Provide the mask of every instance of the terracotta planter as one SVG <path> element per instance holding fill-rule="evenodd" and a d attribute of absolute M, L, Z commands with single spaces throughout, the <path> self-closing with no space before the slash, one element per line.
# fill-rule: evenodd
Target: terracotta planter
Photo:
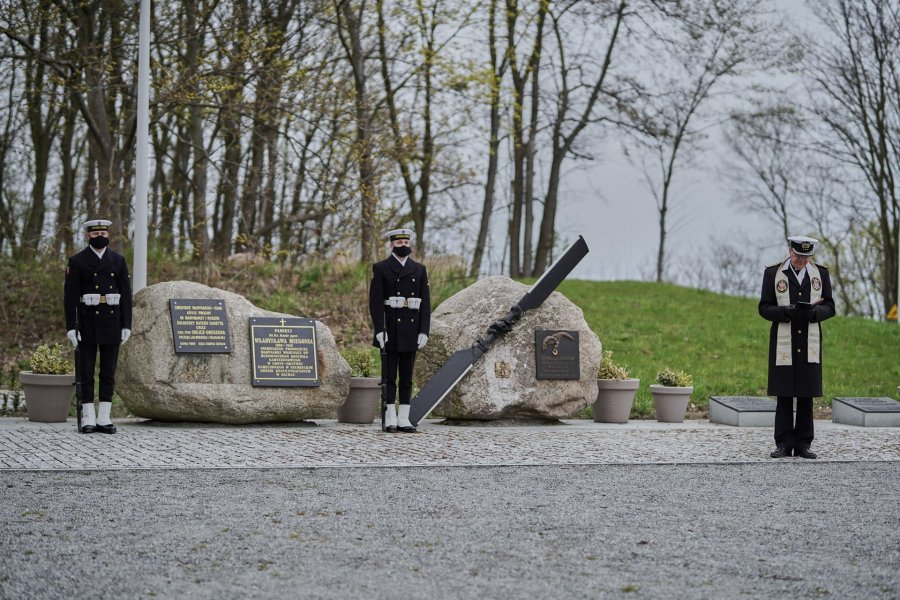
<path fill-rule="evenodd" d="M 24 393 L 27 413 L 29 420 L 39 422 L 63 422 L 67 419 L 74 392 L 75 374 L 58 375 L 38 374 L 23 370 L 20 374 L 21 387 Z"/>
<path fill-rule="evenodd" d="M 657 384 L 653 384 L 649 386 L 654 399 L 655 409 L 658 421 L 677 423 L 683 422 L 690 398 L 693 391 L 693 387 L 685 387 L 665 386 Z"/>
<path fill-rule="evenodd" d="M 617 423 L 626 423 L 630 415 L 637 390 L 640 384 L 640 379 L 613 380 L 609 379 L 597 379 L 598 393 L 596 401 L 592 405 L 593 418 L 594 422 Z"/>
<path fill-rule="evenodd" d="M 380 378 L 372 377 L 351 377 L 349 394 L 345 401 L 337 410 L 337 418 L 339 422 L 344 423 L 371 424 L 379 414 L 378 410 L 381 397 Z"/>

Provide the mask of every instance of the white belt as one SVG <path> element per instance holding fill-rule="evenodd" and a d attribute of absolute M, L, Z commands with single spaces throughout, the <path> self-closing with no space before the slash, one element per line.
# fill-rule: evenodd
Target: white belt
<path fill-rule="evenodd" d="M 81 302 L 88 306 L 95 306 L 101 304 L 107 304 L 111 306 L 119 305 L 121 296 L 120 294 L 108 294 L 104 295 L 98 294 L 86 294 L 80 297 Z"/>
<path fill-rule="evenodd" d="M 406 298 L 398 296 L 394 296 L 384 301 L 384 305 L 393 308 L 408 308 L 414 310 L 419 310 L 421 303 L 421 298 Z"/>

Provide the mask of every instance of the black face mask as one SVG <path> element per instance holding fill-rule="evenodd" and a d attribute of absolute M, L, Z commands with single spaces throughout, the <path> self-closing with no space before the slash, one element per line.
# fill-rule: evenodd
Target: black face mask
<path fill-rule="evenodd" d="M 392 252 L 396 255 L 402 258 L 410 255 L 412 251 L 410 246 L 400 246 L 392 248 Z"/>
<path fill-rule="evenodd" d="M 109 243 L 109 237 L 97 236 L 99 237 L 89 238 L 89 245 L 93 248 L 99 250 L 105 248 Z"/>

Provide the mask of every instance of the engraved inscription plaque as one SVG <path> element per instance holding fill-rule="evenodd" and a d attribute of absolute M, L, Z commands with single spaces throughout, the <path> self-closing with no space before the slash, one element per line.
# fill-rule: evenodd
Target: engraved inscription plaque
<path fill-rule="evenodd" d="M 249 319 L 252 363 L 252 385 L 258 387 L 268 386 L 277 387 L 312 387 L 320 385 L 317 360 L 315 323 L 314 319 L 270 317 L 254 317 Z"/>
<path fill-rule="evenodd" d="M 732 396 L 718 397 L 714 396 L 709 399 L 715 401 L 730 409 L 740 412 L 774 412 L 776 409 L 776 401 L 767 397 L 737 396 Z"/>
<path fill-rule="evenodd" d="M 175 353 L 231 353 L 232 348 L 228 318 L 224 300 L 218 299 L 169 299 Z"/>
<path fill-rule="evenodd" d="M 580 380 L 579 331 L 544 330 L 535 330 L 536 380 Z"/>
<path fill-rule="evenodd" d="M 851 407 L 864 412 L 900 412 L 900 403 L 890 398 L 884 397 L 837 397 L 832 400 L 842 402 Z"/>

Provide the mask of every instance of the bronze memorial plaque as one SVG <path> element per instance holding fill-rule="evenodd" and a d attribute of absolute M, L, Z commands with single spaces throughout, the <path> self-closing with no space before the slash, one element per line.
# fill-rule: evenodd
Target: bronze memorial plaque
<path fill-rule="evenodd" d="M 579 331 L 542 330 L 535 330 L 536 380 L 578 380 L 580 376 Z"/>
<path fill-rule="evenodd" d="M 223 299 L 169 299 L 175 353 L 231 353 L 232 347 L 227 313 Z"/>
<path fill-rule="evenodd" d="M 315 322 L 312 318 L 251 317 L 249 321 L 252 362 L 252 386 L 295 387 L 300 386 L 311 387 L 320 385 L 318 373 Z"/>

